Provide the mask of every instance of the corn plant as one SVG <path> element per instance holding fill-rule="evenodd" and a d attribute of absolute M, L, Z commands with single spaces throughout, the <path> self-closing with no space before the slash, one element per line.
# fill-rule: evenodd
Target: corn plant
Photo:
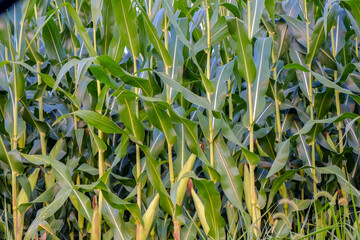
<path fill-rule="evenodd" d="M 0 226 L 0 239 L 91 239 L 137 239 L 360 239 L 359 204 L 360 196 L 359 165 L 360 151 L 360 66 L 359 62 L 360 4 L 358 0 L 60 0 L 22 0 L 0 15 Z"/>

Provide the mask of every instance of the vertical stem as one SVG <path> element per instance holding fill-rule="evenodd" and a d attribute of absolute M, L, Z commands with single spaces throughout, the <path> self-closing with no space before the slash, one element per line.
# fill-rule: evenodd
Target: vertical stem
<path fill-rule="evenodd" d="M 151 21 L 152 7 L 152 0 L 148 0 L 149 2 L 149 10 L 148 14 Z"/>
<path fill-rule="evenodd" d="M 312 121 L 314 118 L 314 110 L 313 97 L 312 78 L 312 74 L 313 73 L 309 72 L 309 91 L 310 111 L 310 117 Z M 305 0 L 304 8 L 305 10 L 306 31 L 307 37 L 307 54 L 309 54 L 310 48 L 310 41 L 309 26 L 310 22 L 308 18 L 307 1 Z M 316 148 L 315 147 L 315 143 L 314 141 L 311 145 L 311 151 L 312 165 L 315 169 L 316 166 L 315 155 Z M 313 179 L 314 197 L 317 191 L 317 187 L 316 185 L 317 183 L 316 174 L 316 170 L 312 168 Z M 307 66 L 311 72 L 311 63 L 310 62 Z"/>
<path fill-rule="evenodd" d="M 257 198 L 255 186 L 255 168 L 256 166 L 250 163 L 249 164 L 249 168 L 251 196 L 251 209 L 252 223 L 257 225 L 260 229 L 261 225 L 261 221 L 257 221 Z M 248 129 L 249 130 L 250 140 L 249 147 L 251 152 L 254 152 L 254 141 L 253 116 L 253 112 L 252 93 L 251 89 L 252 85 L 249 81 L 247 83 L 248 87 L 247 92 L 248 92 L 248 96 L 249 118 L 249 125 L 250 125 Z M 247 6 L 248 20 L 248 36 L 251 41 L 251 10 L 250 6 L 251 4 L 251 0 L 248 0 Z M 255 229 L 254 233 L 256 237 L 257 237 L 259 233 Z"/>
<path fill-rule="evenodd" d="M 342 139 L 343 137 L 343 133 L 341 127 L 341 122 L 338 122 L 337 124 L 337 128 L 339 135 L 339 149 L 341 153 L 343 150 L 343 143 Z M 335 94 L 336 106 L 337 116 L 341 115 L 341 107 L 339 95 L 340 94 L 338 90 L 335 90 Z M 335 46 L 333 29 L 331 29 L 331 35 L 332 53 L 334 58 L 336 58 L 336 53 Z M 337 79 L 337 72 L 335 69 L 334 74 L 334 81 L 338 80 Z"/>
<path fill-rule="evenodd" d="M 136 143 L 136 167 L 137 195 L 137 203 L 140 210 L 141 212 L 141 181 L 140 177 L 141 173 L 141 163 L 140 148 Z M 133 62 L 134 74 L 136 77 L 137 73 L 137 64 L 135 55 L 133 53 Z M 137 119 L 139 116 L 139 100 L 140 99 L 136 98 L 136 104 L 135 108 Z M 140 238 L 139 230 L 140 232 L 141 226 L 140 222 L 137 222 L 137 235 L 136 233 L 137 240 L 139 236 Z M 139 89 L 137 88 L 135 88 L 135 93 L 138 94 L 139 94 Z"/>
<path fill-rule="evenodd" d="M 171 186 L 173 185 L 175 181 L 174 176 L 173 157 L 172 152 L 172 144 L 168 142 L 167 144 L 168 148 L 169 169 L 169 175 Z M 177 221 L 175 216 L 174 215 L 173 221 L 174 229 L 174 233 L 173 235 L 175 240 L 180 240 L 180 236 L 181 228 L 180 223 Z M 165 13 L 164 20 L 164 40 L 165 48 L 168 49 L 168 34 L 167 30 L 168 28 L 168 20 L 166 15 Z M 170 88 L 167 84 L 166 86 L 166 94 L 167 102 L 170 106 L 171 105 L 170 92 Z M 169 66 L 167 66 L 164 62 L 165 66 L 165 72 L 167 76 L 169 73 Z"/>
<path fill-rule="evenodd" d="M 79 234 L 79 240 L 82 240 L 83 238 L 84 220 L 84 216 L 78 210 L 78 221 L 79 231 L 78 236 Z M 77 98 L 78 95 L 78 86 L 77 71 L 78 69 L 76 64 L 74 67 L 74 75 L 75 93 L 74 93 Z M 77 116 L 74 115 L 74 128 L 76 131 L 78 124 L 78 120 Z M 80 185 L 81 183 L 81 175 L 79 172 L 76 179 L 77 185 Z M 78 0 L 75 0 L 75 9 L 78 14 L 79 7 Z M 74 33 L 77 38 L 78 32 L 76 25 L 75 25 L 74 29 Z M 77 49 L 74 44 L 74 56 L 77 56 Z M 79 152 L 80 156 L 81 154 L 81 146 L 78 146 Z"/>
<path fill-rule="evenodd" d="M 46 189 L 48 189 L 52 186 L 54 185 L 55 180 L 54 176 L 51 172 L 47 174 L 45 171 L 45 179 Z M 47 155 L 46 148 L 47 145 L 45 137 L 45 133 L 41 132 L 38 134 L 40 135 L 41 149 L 42 155 Z M 39 119 L 42 123 L 44 121 L 43 112 L 43 95 L 41 95 L 38 100 L 39 108 Z M 40 67 L 40 63 L 36 58 L 36 64 L 37 72 L 41 73 L 40 72 L 41 70 Z M 39 53 L 40 49 L 40 39 L 37 39 L 36 46 L 37 46 L 37 50 Z M 39 74 L 37 74 L 38 87 L 40 84 L 41 86 L 42 80 Z M 38 17 L 38 14 L 36 6 L 34 6 L 35 17 L 36 21 Z"/>
<path fill-rule="evenodd" d="M 12 171 L 12 198 L 13 204 L 12 202 L 13 210 L 13 220 L 14 234 L 14 238 L 15 240 L 19 240 L 22 238 L 22 234 L 19 231 L 19 218 L 18 220 L 19 214 L 17 206 L 17 199 L 18 191 L 17 182 L 16 177 L 17 179 L 17 173 L 14 171 Z"/>
<path fill-rule="evenodd" d="M 61 32 L 63 32 L 63 28 L 60 15 L 59 11 L 57 11 L 56 14 L 56 16 L 58 20 L 60 31 Z M 57 3 L 58 2 L 54 1 L 55 7 L 56 10 L 58 7 Z"/>
<path fill-rule="evenodd" d="M 276 112 L 275 113 L 276 126 L 277 136 L 277 141 L 280 143 L 282 140 L 281 121 L 280 118 L 280 104 L 278 99 L 277 98 L 277 64 L 276 62 L 274 49 L 272 49 L 272 53 L 273 67 L 272 72 L 273 70 L 274 88 L 274 96 Z"/>
<path fill-rule="evenodd" d="M 101 231 L 102 213 L 103 199 L 103 195 L 101 191 L 99 191 L 98 213 L 99 214 L 98 223 L 98 229 L 100 233 L 99 235 L 101 239 Z M 104 152 L 102 149 L 98 148 L 98 160 L 99 178 L 103 177 L 102 176 L 104 171 Z M 96 38 L 97 20 L 93 20 L 93 43 L 95 52 L 97 52 L 97 42 L 96 44 L 97 39 Z M 97 80 L 97 93 L 99 97 L 101 93 L 101 84 L 99 80 Z M 103 140 L 103 132 L 100 130 L 98 130 L 98 137 Z M 97 111 L 101 114 L 102 110 Z"/>
<path fill-rule="evenodd" d="M 207 37 L 207 63 L 206 72 L 206 76 L 210 81 L 211 67 L 211 38 L 210 27 L 211 29 L 210 22 L 210 12 L 209 14 L 210 5 L 208 1 L 205 2 L 206 8 L 206 27 L 207 33 L 206 31 Z M 214 167 L 214 145 L 213 140 L 214 142 L 213 129 L 213 115 L 211 110 L 208 110 L 209 124 L 209 132 L 210 162 L 211 166 Z M 211 106 L 211 93 L 207 92 L 207 98 Z"/>
<path fill-rule="evenodd" d="M 229 78 L 228 81 L 228 87 L 229 95 L 228 94 L 229 101 L 228 99 L 229 103 L 229 119 L 232 120 L 233 120 L 233 107 L 232 98 L 231 83 L 231 78 Z"/>
<path fill-rule="evenodd" d="M 233 120 L 233 108 L 232 95 L 231 82 L 231 78 L 230 76 L 227 82 L 228 92 L 229 109 L 229 119 L 232 120 Z M 228 50 L 227 52 L 228 46 L 225 40 L 223 40 L 224 51 L 226 58 L 226 63 L 228 63 L 231 59 L 228 55 Z M 223 15 L 227 17 L 228 16 L 229 16 L 230 11 L 223 9 Z M 241 92 L 241 89 L 240 90 Z"/>
<path fill-rule="evenodd" d="M 172 144 L 168 142 L 167 144 L 168 148 L 169 167 L 169 174 L 171 186 L 174 182 L 174 170 L 173 163 L 172 148 Z M 165 48 L 168 49 L 168 32 L 167 34 L 168 22 L 167 17 L 165 14 L 164 25 L 164 38 Z M 171 103 L 170 94 L 170 89 L 169 85 L 166 85 L 166 96 L 167 102 L 170 106 Z M 167 76 L 169 73 L 169 66 L 167 66 L 164 62 L 165 66 L 165 72 Z"/>
<path fill-rule="evenodd" d="M 22 234 L 18 232 L 19 228 L 19 220 L 18 218 L 19 214 L 17 204 L 17 199 L 18 191 L 17 182 L 16 177 L 17 179 L 17 174 L 12 168 L 12 181 L 13 211 L 13 217 L 14 235 L 14 239 L 17 240 L 21 239 L 22 235 Z M 13 70 L 15 71 L 14 78 L 14 90 L 15 88 L 14 95 L 15 95 L 14 100 L 14 105 L 13 114 L 14 122 L 13 137 L 11 147 L 12 151 L 17 149 L 17 133 L 18 105 L 18 99 L 16 87 L 16 80 L 17 82 L 16 75 L 16 71 L 15 64 L 13 64 Z"/>
<path fill-rule="evenodd" d="M 22 237 L 22 233 L 20 227 L 20 214 L 18 210 L 17 201 L 18 192 L 17 177 L 18 173 L 12 169 L 12 186 L 13 214 L 14 240 L 20 240 Z M 11 150 L 17 150 L 18 134 L 17 128 L 18 122 L 18 104 L 19 98 L 17 88 L 17 75 L 15 63 L 13 63 L 14 79 L 14 91 L 13 118 L 14 124 L 13 133 L 13 137 L 11 140 Z M 20 24 L 20 32 L 18 42 L 19 42 L 18 47 L 18 60 L 21 61 L 20 57 L 23 32 L 24 20 L 24 16 Z M 12 56 L 13 61 L 15 61 L 15 56 Z"/>
<path fill-rule="evenodd" d="M 282 142 L 282 131 L 281 127 L 280 110 L 280 103 L 277 97 L 277 62 L 274 48 L 272 46 L 272 58 L 273 66 L 272 70 L 273 72 L 274 86 L 274 90 L 275 110 L 276 108 L 275 117 L 276 125 L 277 139 L 278 143 Z M 281 196 L 286 199 L 288 198 L 286 186 L 285 181 L 281 186 L 280 190 Z M 284 209 L 285 215 L 288 215 L 288 204 L 284 202 Z M 273 31 L 270 34 L 272 38 L 273 42 L 274 40 Z M 279 175 L 280 177 L 280 173 L 279 171 Z"/>
<path fill-rule="evenodd" d="M 18 232 L 19 226 L 18 212 L 17 205 L 17 197 L 18 193 L 17 184 L 17 179 L 16 181 L 17 173 L 12 169 L 11 168 L 12 174 L 12 200 L 13 220 L 13 229 L 14 239 L 17 240 L 21 239 L 21 235 L 20 233 L 20 237 Z M 11 150 L 15 150 L 17 148 L 16 143 L 12 137 L 11 142 Z M 6 47 L 5 48 L 5 60 L 8 61 L 8 51 Z M 14 58 L 12 51 L 10 51 L 12 58 L 13 60 Z M 15 72 L 15 66 L 13 63 L 13 69 Z M 15 116 L 15 107 L 14 109 L 14 118 Z M 14 74 L 15 79 L 16 78 L 16 74 Z M 14 125 L 14 128 L 16 128 L 16 125 Z M 17 113 L 16 116 L 17 118 Z"/>
<path fill-rule="evenodd" d="M 249 163 L 249 169 L 251 189 L 251 210 L 252 222 L 253 224 L 257 222 L 256 213 L 257 198 L 256 194 L 255 185 L 255 172 L 254 174 L 255 169 L 255 165 Z M 248 84 L 248 93 L 249 113 L 249 120 L 250 118 L 249 125 L 250 123 L 249 129 L 250 141 L 249 145 L 251 153 L 252 152 L 254 152 L 254 141 L 253 120 L 253 113 L 252 98 L 251 85 L 249 81 Z"/>

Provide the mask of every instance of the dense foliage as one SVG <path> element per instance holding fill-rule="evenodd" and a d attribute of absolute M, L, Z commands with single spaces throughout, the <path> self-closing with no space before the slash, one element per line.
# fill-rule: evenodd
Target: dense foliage
<path fill-rule="evenodd" d="M 24 0 L 4 13 L 0 20 L 0 190 L 0 239 L 219 239 L 305 239 L 360 239 L 358 214 L 360 206 L 359 156 L 360 118 L 360 69 L 358 48 L 360 35 L 360 0 L 82 0 Z"/>

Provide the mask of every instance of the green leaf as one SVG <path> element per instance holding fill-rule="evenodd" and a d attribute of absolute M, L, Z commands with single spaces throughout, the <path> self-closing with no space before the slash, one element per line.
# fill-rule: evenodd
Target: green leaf
<path fill-rule="evenodd" d="M 24 172 L 24 166 L 21 160 L 21 158 L 19 152 L 16 150 L 12 150 L 6 154 L 8 158 L 9 166 L 10 164 L 11 169 L 14 173 L 21 174 Z"/>
<path fill-rule="evenodd" d="M 121 120 L 122 120 L 124 124 L 134 136 L 142 142 L 144 141 L 145 135 L 144 127 L 137 117 L 135 111 L 136 107 L 135 98 L 131 97 L 123 97 L 119 94 L 117 98 L 118 99 L 119 105 L 119 112 L 121 116 Z"/>
<path fill-rule="evenodd" d="M 157 76 L 158 74 L 162 80 L 168 85 L 173 88 L 182 93 L 183 97 L 190 102 L 195 104 L 199 106 L 199 107 L 203 107 L 207 109 L 212 109 L 207 99 L 203 97 L 201 97 L 195 94 L 188 89 L 184 87 L 180 84 L 171 79 L 170 77 L 165 74 L 160 72 L 156 72 Z"/>
<path fill-rule="evenodd" d="M 210 33 L 211 45 L 213 45 L 219 42 L 225 38 L 229 35 L 229 32 L 227 26 L 226 20 L 224 16 L 221 16 L 215 24 L 210 30 Z M 195 54 L 207 48 L 207 35 L 203 35 L 194 45 L 193 50 Z M 221 3 L 223 4 L 221 5 L 225 4 L 227 3 Z"/>
<path fill-rule="evenodd" d="M 252 152 L 244 148 L 241 148 L 244 154 L 246 159 L 247 159 L 248 163 L 254 165 L 255 167 L 260 160 L 259 156 Z"/>
<path fill-rule="evenodd" d="M 305 23 L 304 23 L 297 19 L 291 16 L 281 15 L 285 20 L 291 32 L 297 41 L 299 41 L 301 45 L 303 45 L 305 48 L 307 45 L 307 40 L 306 36 L 307 36 L 306 32 L 306 28 Z M 311 32 L 310 33 L 311 35 Z"/>
<path fill-rule="evenodd" d="M 134 76 L 124 70 L 111 58 L 107 55 L 102 55 L 97 58 L 101 65 L 103 66 L 113 75 L 120 78 L 123 82 L 130 85 L 134 87 L 141 88 L 142 90 L 146 96 L 152 96 L 152 88 L 149 80 Z"/>
<path fill-rule="evenodd" d="M 285 181 L 293 177 L 298 171 L 309 168 L 308 166 L 306 167 L 302 167 L 298 169 L 290 170 L 287 171 L 279 177 L 277 178 L 276 179 L 272 185 L 270 193 L 268 199 L 267 210 L 270 207 L 276 194 L 278 194 L 278 191 Z"/>
<path fill-rule="evenodd" d="M 243 189 L 242 180 L 239 173 L 237 166 L 234 160 L 230 154 L 230 152 L 223 139 L 220 135 L 214 140 L 215 156 L 216 161 L 215 164 L 215 168 L 221 176 L 221 183 L 222 189 L 227 197 L 234 206 L 240 210 L 243 210 L 242 203 L 242 195 Z"/>
<path fill-rule="evenodd" d="M 3 141 L 2 136 L 0 136 L 0 160 L 6 164 L 10 164 L 12 170 L 13 168 L 14 170 L 14 166 L 11 166 L 11 161 L 10 163 L 8 152 Z"/>
<path fill-rule="evenodd" d="M 69 100 L 72 101 L 72 102 L 76 108 L 79 108 L 79 104 L 78 101 L 75 96 L 74 96 L 66 91 L 60 87 L 59 88 L 58 86 L 56 90 L 61 92 L 66 95 Z M 53 88 L 55 84 L 55 80 L 50 76 L 46 74 L 40 73 L 39 74 L 41 78 L 49 87 Z"/>
<path fill-rule="evenodd" d="M 104 116 L 96 112 L 88 110 L 79 110 L 72 113 L 73 114 L 81 118 L 87 123 L 92 126 L 93 126 L 106 133 L 115 133 L 120 134 L 124 133 L 124 129 L 123 131 L 117 124 L 112 121 L 106 116 Z"/>
<path fill-rule="evenodd" d="M 143 10 L 143 15 L 142 15 L 144 19 L 145 27 L 147 34 L 147 36 L 154 47 L 160 54 L 166 66 L 172 66 L 173 62 L 171 57 L 168 51 L 160 40 L 157 35 L 157 32 L 154 26 L 151 22 L 145 10 Z"/>
<path fill-rule="evenodd" d="M 92 21 L 93 23 L 97 23 L 98 20 L 100 15 L 103 3 L 103 0 L 91 0 L 91 5 Z"/>
<path fill-rule="evenodd" d="M 162 5 L 165 10 L 166 15 L 168 18 L 168 19 L 174 28 L 176 33 L 176 34 L 183 43 L 190 49 L 192 49 L 192 45 L 191 44 L 187 39 L 177 22 L 176 19 L 175 15 L 169 0 L 162 0 Z"/>
<path fill-rule="evenodd" d="M 112 0 L 112 4 L 118 29 L 120 33 L 121 38 L 134 56 L 135 59 L 138 56 L 140 48 L 138 34 L 137 29 L 138 29 L 136 21 L 136 12 L 134 6 L 133 8 L 130 0 L 126 0 L 118 2 L 119 1 Z"/>
<path fill-rule="evenodd" d="M 239 10 L 235 5 L 231 3 L 224 2 L 219 5 L 224 7 L 234 15 L 234 17 L 241 19 L 239 18 L 241 18 L 240 15 Z"/>
<path fill-rule="evenodd" d="M 19 203 L 19 209 L 21 214 L 23 213 L 33 205 L 36 203 L 40 203 L 49 202 L 55 197 L 58 192 L 59 192 L 60 188 L 58 184 L 55 184 L 42 193 L 42 194 L 32 201 L 30 202 Z"/>
<path fill-rule="evenodd" d="M 285 166 L 290 154 L 290 141 L 289 139 L 285 141 L 277 144 L 277 154 L 275 159 L 266 177 L 267 178 L 268 178 L 272 176 L 278 172 Z"/>
<path fill-rule="evenodd" d="M 205 164 L 209 165 L 209 163 L 200 147 L 199 148 L 198 139 L 198 133 L 197 124 L 194 122 L 186 118 L 182 117 L 175 113 L 175 112 L 170 106 L 165 103 L 172 119 L 175 122 L 181 123 L 183 125 L 184 129 L 185 138 L 190 151 L 199 157 Z"/>
<path fill-rule="evenodd" d="M 228 19 L 227 23 L 230 34 L 235 43 L 234 50 L 238 56 L 239 68 L 239 73 L 247 82 L 251 84 L 254 82 L 256 75 L 256 68 L 254 62 L 252 58 L 252 45 L 248 37 L 247 30 L 245 23 L 238 19 Z"/>
<path fill-rule="evenodd" d="M 221 113 L 221 109 L 224 107 L 227 95 L 227 88 L 226 81 L 230 78 L 234 64 L 234 60 L 220 67 L 218 67 L 217 71 L 217 75 L 215 79 L 213 81 L 213 85 L 215 86 L 215 90 L 213 94 L 211 96 L 211 100 L 213 107 L 213 109 Z"/>
<path fill-rule="evenodd" d="M 47 52 L 47 54 L 50 59 L 54 59 L 58 61 L 59 63 L 63 62 L 66 58 L 66 53 L 64 49 L 63 48 L 60 38 L 59 30 L 54 20 L 50 19 L 48 23 L 44 26 L 43 32 L 42 34 Z"/>
<path fill-rule="evenodd" d="M 355 197 L 359 198 L 360 196 L 360 191 L 356 188 L 350 183 L 349 183 L 342 170 L 338 167 L 334 165 L 330 165 L 332 166 L 322 167 L 317 167 L 316 170 L 322 174 L 334 174 L 337 178 L 339 182 L 343 188 L 347 189 L 347 191 L 348 193 L 351 187 L 352 195 L 353 193 Z"/>
<path fill-rule="evenodd" d="M 117 239 L 125 240 L 131 238 L 130 232 L 128 230 L 125 225 L 124 221 L 121 216 L 118 210 L 117 210 L 113 208 L 105 201 L 103 207 L 103 211 L 102 211 L 104 219 L 113 231 L 114 233 L 114 238 Z"/>
<path fill-rule="evenodd" d="M 250 27 L 250 34 L 249 38 L 252 39 L 257 32 L 258 32 L 260 23 L 260 19 L 263 11 L 264 5 L 265 0 L 253 0 L 247 3 L 250 3 Z M 249 9 L 248 9 L 247 11 L 249 11 Z M 248 7 L 249 8 L 249 5 Z"/>
<path fill-rule="evenodd" d="M 174 130 L 172 122 L 169 116 L 164 109 L 159 106 L 160 105 L 156 105 L 152 102 L 146 102 L 145 100 L 144 104 L 145 110 L 146 111 L 151 122 L 157 128 L 163 132 L 168 143 L 173 144 L 174 144 L 177 138 L 175 130 Z"/>
<path fill-rule="evenodd" d="M 151 183 L 158 192 L 159 192 L 160 196 L 160 203 L 162 207 L 167 213 L 171 215 L 174 213 L 173 204 L 171 201 L 170 197 L 164 186 L 160 175 L 157 169 L 157 167 L 159 164 L 153 157 L 147 147 L 142 147 L 140 146 L 142 149 L 146 157 L 146 166 L 149 178 Z"/>
<path fill-rule="evenodd" d="M 52 92 L 54 92 L 57 88 L 63 78 L 70 70 L 72 68 L 76 66 L 81 64 L 88 65 L 92 63 L 95 59 L 96 58 L 87 58 L 79 60 L 75 58 L 73 59 L 72 59 L 62 66 L 53 87 L 52 88 Z M 79 75 L 77 76 L 75 76 L 77 81 L 80 81 Z M 87 69 L 86 67 L 85 72 Z M 78 82 L 75 83 L 78 84 Z"/>
<path fill-rule="evenodd" d="M 273 22 L 275 21 L 275 0 L 266 0 L 265 3 L 265 5 L 266 9 L 270 16 Z"/>
<path fill-rule="evenodd" d="M 98 66 L 92 65 L 94 66 L 90 66 L 89 69 L 93 75 L 94 75 L 96 79 L 105 84 L 111 88 L 116 89 L 119 87 L 119 84 L 109 77 L 102 66 Z"/>
<path fill-rule="evenodd" d="M 274 128 L 270 128 L 272 129 L 264 135 L 266 136 L 257 139 L 258 142 L 261 148 L 271 159 L 275 159 L 276 157 L 274 146 L 275 142 L 275 133 Z"/>
<path fill-rule="evenodd" d="M 196 186 L 199 192 L 200 197 L 204 198 L 205 204 L 205 212 L 206 220 L 209 225 L 210 229 L 208 235 L 215 239 L 225 239 L 225 229 L 224 231 L 225 222 L 220 213 L 221 205 L 221 200 L 219 192 L 216 189 L 213 181 L 209 181 L 204 179 L 194 179 L 195 186 Z"/>
<path fill-rule="evenodd" d="M 36 127 L 37 128 L 39 132 L 46 134 L 50 133 L 50 129 L 46 122 L 38 120 L 30 111 L 28 107 L 25 102 L 21 101 L 23 105 L 23 107 L 20 113 L 21 114 L 24 121 L 29 124 Z"/>
<path fill-rule="evenodd" d="M 62 187 L 62 188 L 71 190 L 70 196 L 71 200 L 75 206 L 88 221 L 91 221 L 92 217 L 92 210 L 91 206 L 90 201 L 85 195 L 73 188 L 74 185 L 71 178 L 70 172 L 66 166 L 62 163 L 48 156 L 44 155 L 32 155 L 22 154 L 22 156 L 32 163 L 38 165 L 46 164 L 51 166 L 54 171 L 55 177 Z"/>
<path fill-rule="evenodd" d="M 324 91 L 316 94 L 315 97 L 315 102 L 314 106 L 317 118 L 320 119 L 322 119 L 328 114 L 329 110 L 334 98 L 334 89 L 330 88 L 328 88 Z"/>
<path fill-rule="evenodd" d="M 256 120 L 265 107 L 266 103 L 265 97 L 269 82 L 270 74 L 270 61 L 272 39 L 269 37 L 267 38 L 259 39 L 255 42 L 254 51 L 254 59 L 256 67 L 256 77 L 254 83 L 251 88 L 253 101 L 253 117 L 252 119 Z"/>
<path fill-rule="evenodd" d="M 110 206 L 116 209 L 122 210 L 126 210 L 130 212 L 134 218 L 142 224 L 144 224 L 143 223 L 139 207 L 138 208 L 137 204 L 128 202 L 123 200 L 117 196 L 113 193 L 109 191 L 107 191 L 101 190 L 105 199 Z"/>
<path fill-rule="evenodd" d="M 25 235 L 24 239 L 26 240 L 30 240 L 37 232 L 38 225 L 43 221 L 50 217 L 52 215 L 62 207 L 72 191 L 72 189 L 70 188 L 62 188 L 58 193 L 55 198 L 50 204 L 43 208 L 39 210 L 39 211 L 35 220 L 33 220 L 28 230 Z"/>
<path fill-rule="evenodd" d="M 91 130 L 91 128 L 88 128 L 90 133 L 91 133 L 92 138 L 93 138 L 98 150 L 103 152 L 106 151 L 107 147 L 107 146 L 102 139 Z"/>
<path fill-rule="evenodd" d="M 350 90 L 345 89 L 341 87 L 335 83 L 329 80 L 325 77 L 315 72 L 312 72 L 312 75 L 320 82 L 325 86 L 329 88 L 332 88 L 342 93 L 347 94 L 352 98 L 359 104 L 360 104 L 360 96 L 357 95 L 352 93 Z"/>
<path fill-rule="evenodd" d="M 345 119 L 354 119 L 358 117 L 360 115 L 356 115 L 358 114 L 347 112 L 349 113 L 344 113 L 338 116 L 337 116 L 330 118 L 318 120 L 309 120 L 302 129 L 301 129 L 296 133 L 291 136 L 291 140 L 293 140 L 299 136 L 300 135 L 305 134 L 311 131 L 311 130 L 315 124 L 330 124 L 342 121 Z M 360 123 L 360 120 L 357 121 Z"/>
<path fill-rule="evenodd" d="M 322 44 L 324 43 L 325 39 L 324 27 L 324 23 L 323 19 L 319 19 L 316 24 L 311 37 L 310 45 L 308 53 L 305 59 L 305 64 L 311 64 L 312 60 L 313 60 L 315 55 L 317 55 L 319 49 Z"/>
<path fill-rule="evenodd" d="M 97 55 L 96 51 L 95 51 L 88 34 L 86 30 L 83 25 L 79 16 L 76 12 L 75 10 L 70 3 L 64 3 L 60 6 L 66 6 L 67 9 L 69 14 L 72 18 L 76 26 L 80 36 L 84 43 L 88 52 L 91 57 L 96 57 Z"/>
<path fill-rule="evenodd" d="M 210 94 L 214 92 L 214 87 L 211 81 L 206 76 L 202 71 L 200 67 L 199 68 L 200 74 L 202 82 L 206 90 L 206 92 Z"/>

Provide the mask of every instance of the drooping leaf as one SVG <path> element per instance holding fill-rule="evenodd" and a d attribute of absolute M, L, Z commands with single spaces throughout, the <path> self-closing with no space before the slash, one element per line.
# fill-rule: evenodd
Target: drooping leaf
<path fill-rule="evenodd" d="M 215 164 L 215 168 L 221 176 L 221 185 L 223 190 L 225 194 L 234 206 L 240 210 L 242 210 L 242 191 L 243 193 L 242 181 L 237 167 L 222 137 L 218 136 L 214 141 L 215 155 L 215 159 L 217 159 Z"/>
<path fill-rule="evenodd" d="M 288 159 L 290 152 L 290 141 L 289 139 L 285 141 L 278 144 L 277 148 L 277 152 L 276 157 L 267 175 L 267 178 L 275 174 L 281 170 L 285 165 Z"/>
<path fill-rule="evenodd" d="M 264 7 L 264 4 L 265 0 L 253 0 L 249 2 L 251 4 L 248 7 L 247 11 L 251 10 L 250 11 L 250 22 L 249 20 L 250 25 L 248 26 L 250 29 L 250 34 L 249 38 L 252 39 L 254 35 L 258 32 L 259 28 L 260 20 Z"/>
<path fill-rule="evenodd" d="M 209 225 L 210 229 L 209 233 L 208 233 L 211 237 L 219 239 L 225 239 L 225 234 L 224 227 L 225 223 L 224 220 L 220 214 L 221 203 L 220 194 L 216 189 L 213 181 L 209 181 L 204 179 L 200 180 L 194 180 L 195 184 L 199 192 L 199 196 L 203 198 L 205 202 L 204 207 L 205 205 L 205 212 L 206 220 Z"/>
<path fill-rule="evenodd" d="M 252 46 L 250 41 L 248 37 L 247 30 L 245 23 L 238 19 L 229 19 L 227 22 L 229 32 L 234 41 L 236 45 L 234 50 L 238 56 L 239 64 L 239 70 L 240 74 L 245 80 L 251 84 L 254 82 L 256 75 L 256 68 L 254 62 L 252 58 Z"/>
<path fill-rule="evenodd" d="M 333 101 L 334 95 L 334 90 L 331 88 L 329 88 L 324 91 L 325 92 L 317 93 L 315 96 L 315 104 L 314 106 L 317 118 L 319 119 L 323 119 L 328 113 L 330 107 Z"/>
<path fill-rule="evenodd" d="M 112 0 L 112 5 L 114 12 L 118 29 L 122 40 L 136 59 L 137 55 L 138 56 L 140 48 L 136 20 L 136 12 L 130 0 L 126 0 L 118 2 L 119 1 Z"/>

